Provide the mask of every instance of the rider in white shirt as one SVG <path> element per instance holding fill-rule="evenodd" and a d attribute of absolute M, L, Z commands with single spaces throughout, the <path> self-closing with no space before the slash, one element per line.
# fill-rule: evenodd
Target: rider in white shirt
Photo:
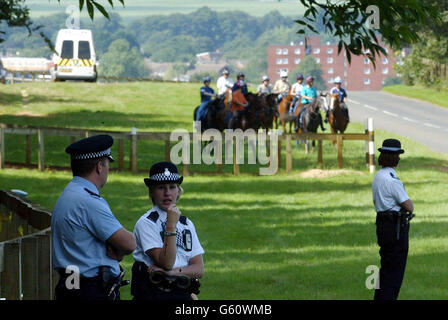
<path fill-rule="evenodd" d="M 231 78 L 229 78 L 229 71 L 225 69 L 224 69 L 222 73 L 222 76 L 218 78 L 217 83 L 218 95 L 221 96 L 225 93 L 227 92 L 227 90 L 232 88 L 233 86 L 233 82 Z"/>

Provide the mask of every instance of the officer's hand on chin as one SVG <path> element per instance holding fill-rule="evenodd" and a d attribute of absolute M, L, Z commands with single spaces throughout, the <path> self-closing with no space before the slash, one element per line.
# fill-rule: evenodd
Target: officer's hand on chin
<path fill-rule="evenodd" d="M 172 227 L 172 228 L 176 229 L 176 225 L 179 220 L 181 213 L 179 209 L 177 208 L 176 204 L 171 204 L 167 209 L 167 224 L 166 222 L 167 230 Z"/>
<path fill-rule="evenodd" d="M 114 247 L 109 244 L 106 244 L 107 254 L 108 257 L 115 260 L 120 261 L 123 259 L 124 255 L 122 255 L 118 254 Z"/>

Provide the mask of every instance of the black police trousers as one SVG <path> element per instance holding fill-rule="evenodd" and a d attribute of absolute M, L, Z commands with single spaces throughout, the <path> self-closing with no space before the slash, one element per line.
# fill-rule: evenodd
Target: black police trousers
<path fill-rule="evenodd" d="M 67 277 L 60 277 L 59 281 L 55 289 L 55 300 L 66 301 L 78 301 L 87 300 L 91 301 L 110 300 L 107 295 L 106 290 L 103 285 L 102 277 L 98 276 L 93 278 L 81 278 L 80 281 L 79 287 L 77 290 L 76 288 L 68 289 L 66 283 Z M 114 300 L 120 300 L 120 295 L 119 290 L 116 290 Z"/>
<path fill-rule="evenodd" d="M 136 261 L 133 266 L 132 270 L 131 293 L 133 297 L 133 300 L 140 301 L 145 301 L 149 300 L 158 301 L 169 301 L 173 300 L 184 301 L 193 300 L 191 297 L 191 293 L 184 290 L 176 289 L 169 292 L 165 292 L 153 285 L 149 279 L 149 274 L 147 271 L 147 266 L 143 263 Z"/>
<path fill-rule="evenodd" d="M 379 289 L 375 289 L 374 300 L 397 300 L 404 276 L 409 246 L 409 224 L 400 224 L 400 234 L 397 241 L 397 221 L 398 217 L 396 214 L 378 215 L 376 221 L 376 231 L 380 248 L 381 265 L 379 277 Z"/>

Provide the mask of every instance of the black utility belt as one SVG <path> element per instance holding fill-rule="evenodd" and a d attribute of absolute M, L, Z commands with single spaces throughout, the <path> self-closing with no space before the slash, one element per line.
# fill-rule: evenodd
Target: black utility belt
<path fill-rule="evenodd" d="M 97 276 L 91 277 L 86 277 L 81 274 L 79 274 L 79 277 L 80 281 L 85 282 L 93 282 L 97 281 L 102 280 L 102 277 L 99 273 Z M 66 273 L 66 270 L 62 268 L 57 268 L 56 270 L 61 278 L 67 278 L 72 275 L 73 275 L 73 272 Z"/>

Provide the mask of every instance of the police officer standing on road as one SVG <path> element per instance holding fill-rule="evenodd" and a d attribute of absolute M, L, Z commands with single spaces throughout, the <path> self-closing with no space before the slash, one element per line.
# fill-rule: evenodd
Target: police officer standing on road
<path fill-rule="evenodd" d="M 108 178 L 109 162 L 113 161 L 110 149 L 113 143 L 112 137 L 108 135 L 99 135 L 77 141 L 66 148 L 66 152 L 71 155 L 71 166 L 73 174 L 73 179 L 66 187 L 59 198 L 53 210 L 51 225 L 52 231 L 52 254 L 53 268 L 57 270 L 60 276 L 55 292 L 55 300 L 119 300 L 119 288 L 122 283 L 123 272 L 119 264 L 123 257 L 133 252 L 137 246 L 133 234 L 123 228 L 111 211 L 106 201 L 99 194 L 98 190 L 104 186 Z"/>
<path fill-rule="evenodd" d="M 404 275 L 408 251 L 409 233 L 409 221 L 413 216 L 414 206 L 406 192 L 403 184 L 398 178 L 394 169 L 398 165 L 400 158 L 400 154 L 404 153 L 399 140 L 393 139 L 387 139 L 383 141 L 382 147 L 378 149 L 381 153 L 377 161 L 382 167 L 376 175 L 372 183 L 373 201 L 377 212 L 376 225 L 376 231 L 380 248 L 381 264 L 379 279 L 379 289 L 375 289 L 374 300 L 397 300 Z"/>

